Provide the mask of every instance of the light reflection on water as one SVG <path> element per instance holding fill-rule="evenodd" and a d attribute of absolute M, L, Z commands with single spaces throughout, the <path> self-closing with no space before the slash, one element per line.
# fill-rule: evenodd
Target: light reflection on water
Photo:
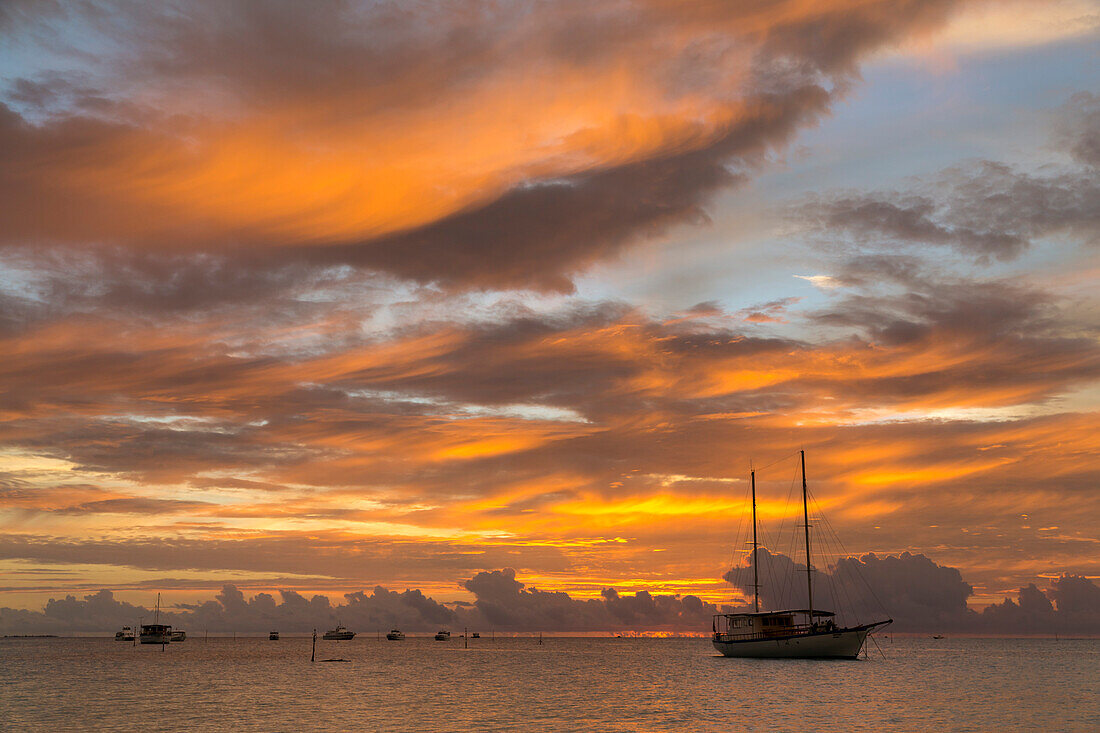
<path fill-rule="evenodd" d="M 310 638 L 285 636 L 277 643 L 263 638 L 193 638 L 165 649 L 94 638 L 0 640 L 0 729 L 18 731 L 94 730 L 99 731 L 303 731 L 324 730 L 563 731 L 896 730 L 1100 730 L 1100 640 L 895 639 L 863 661 L 741 660 L 716 657 L 707 639 L 547 639 L 541 647 L 532 638 L 471 640 L 468 651 L 457 638 L 445 643 L 422 637 L 393 642 L 362 636 L 350 642 L 318 642 L 318 659 L 341 656 L 350 662 L 309 664 Z"/>

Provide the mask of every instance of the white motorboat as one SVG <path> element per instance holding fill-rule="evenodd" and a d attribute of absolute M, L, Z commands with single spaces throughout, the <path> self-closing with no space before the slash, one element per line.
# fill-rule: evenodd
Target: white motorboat
<path fill-rule="evenodd" d="M 323 634 L 323 640 L 351 640 L 355 636 L 355 632 L 352 632 L 342 625 L 338 625 L 335 629 L 327 631 Z"/>
<path fill-rule="evenodd" d="M 405 634 L 398 629 L 394 628 L 389 631 L 386 636 L 387 640 L 405 640 Z"/>
<path fill-rule="evenodd" d="M 279 640 L 280 638 L 280 633 L 277 631 L 270 631 L 269 634 L 269 640 Z"/>
<path fill-rule="evenodd" d="M 177 630 L 172 630 L 170 637 L 171 642 L 181 642 L 186 640 L 186 632 L 183 630 Z"/>
<path fill-rule="evenodd" d="M 813 586 L 804 451 L 800 451 L 801 461 L 804 531 L 806 554 L 807 593 L 808 605 L 807 609 L 792 609 L 761 612 L 757 571 L 757 540 L 755 471 L 751 472 L 752 497 L 754 613 L 716 614 L 712 621 L 713 646 L 726 657 L 793 658 L 857 658 L 869 633 L 876 628 L 891 623 L 892 619 L 845 627 L 837 626 L 834 612 L 813 608 Z"/>
<path fill-rule="evenodd" d="M 451 634 L 448 630 L 441 630 L 434 636 L 435 640 L 440 641 L 446 641 L 450 640 Z"/>
<path fill-rule="evenodd" d="M 114 639 L 117 641 L 134 641 L 134 632 L 132 627 L 128 626 L 123 626 L 121 630 L 116 632 Z"/>

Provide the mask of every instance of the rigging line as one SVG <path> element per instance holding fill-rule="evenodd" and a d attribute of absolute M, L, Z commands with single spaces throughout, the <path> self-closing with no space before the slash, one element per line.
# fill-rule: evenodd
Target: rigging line
<path fill-rule="evenodd" d="M 738 548 L 742 548 L 741 539 L 741 531 L 746 513 L 742 510 L 739 514 L 739 520 L 737 529 L 734 538 L 734 544 L 732 550 L 731 565 L 732 575 L 739 581 L 741 580 L 741 568 L 744 558 L 744 550 Z M 742 506 L 744 506 L 744 501 L 747 493 L 743 491 L 742 496 Z M 740 582 L 735 582 L 734 585 L 740 590 L 741 586 Z"/>
<path fill-rule="evenodd" d="M 883 660 L 887 660 L 886 656 L 879 645 L 875 639 L 873 634 L 868 634 L 868 638 L 870 638 L 882 656 Z"/>
<path fill-rule="evenodd" d="M 819 572 L 818 583 L 827 583 L 828 594 L 833 604 L 834 612 L 843 612 L 843 605 L 838 594 L 835 571 L 836 565 L 830 566 L 830 560 L 835 554 L 835 546 L 828 534 L 824 532 L 819 532 L 816 539 L 823 559 L 823 572 Z M 817 508 L 814 501 L 815 510 Z M 832 567 L 833 571 L 828 570 Z"/>
<path fill-rule="evenodd" d="M 817 541 L 822 550 L 826 571 L 828 571 L 830 557 L 835 557 L 834 572 L 828 572 L 827 576 L 819 573 L 819 582 L 825 582 L 824 577 L 828 577 L 828 588 L 829 594 L 834 604 L 834 610 L 839 613 L 850 609 L 852 604 L 846 607 L 840 594 L 845 593 L 842 586 L 838 592 L 839 579 L 838 572 L 840 556 L 835 533 L 830 531 L 823 512 L 812 491 L 808 491 L 808 500 L 814 511 L 817 524 L 819 528 L 817 535 Z"/>
<path fill-rule="evenodd" d="M 811 494 L 810 499 L 819 516 L 822 528 L 819 536 L 829 543 L 829 547 L 840 548 L 836 550 L 837 557 L 836 570 L 833 581 L 834 588 L 838 586 L 846 604 L 845 609 L 856 620 L 860 619 L 859 608 L 849 592 L 841 572 L 843 556 L 843 547 L 838 534 L 825 516 L 816 500 Z M 840 599 L 837 597 L 837 607 L 841 607 Z"/>
<path fill-rule="evenodd" d="M 884 605 L 878 597 L 873 588 L 860 571 L 859 573 L 857 565 L 854 570 L 855 574 L 864 585 L 870 593 L 875 602 L 878 606 L 881 613 L 888 615 Z M 838 535 L 837 540 L 845 554 L 849 554 Z M 829 525 L 830 531 L 836 531 L 832 529 L 831 524 Z M 825 520 L 827 524 L 829 520 Z M 856 558 L 858 562 L 860 558 Z"/>
<path fill-rule="evenodd" d="M 872 600 L 877 607 L 878 612 L 885 616 L 889 615 L 884 605 L 875 592 L 873 587 L 860 570 L 861 559 L 846 553 L 851 561 L 850 566 L 850 573 L 854 578 L 852 584 L 853 591 L 857 590 L 858 584 L 854 581 L 857 579 L 867 591 L 867 595 L 859 594 L 868 600 L 868 605 L 867 610 L 869 614 L 875 611 L 869 606 Z"/>
<path fill-rule="evenodd" d="M 801 582 L 802 574 L 797 568 L 797 557 L 799 552 L 801 529 L 801 525 L 798 520 L 801 513 L 798 505 L 802 502 L 797 498 L 795 511 L 791 526 L 791 535 L 789 555 L 792 563 L 790 579 L 790 607 L 797 607 L 802 604 L 797 601 L 794 586 L 797 582 Z M 793 497 L 800 496 L 800 475 L 799 468 L 795 467 L 791 481 L 788 502 L 788 507 Z M 807 559 L 807 567 L 810 561 Z"/>
<path fill-rule="evenodd" d="M 763 541 L 763 548 L 769 558 L 773 556 L 775 551 L 781 549 L 779 542 L 781 538 L 774 535 L 764 527 L 758 525 L 758 530 Z M 774 565 L 770 560 L 766 564 L 760 567 L 763 576 L 761 586 L 773 589 L 774 590 L 778 582 L 773 571 Z"/>
<path fill-rule="evenodd" d="M 798 573 L 796 565 L 795 545 L 798 539 L 798 528 L 797 524 L 792 523 L 789 544 L 785 546 L 780 544 L 780 548 L 791 563 L 790 571 L 783 578 L 782 594 L 781 598 L 783 602 L 782 605 L 789 608 L 797 605 L 794 600 L 793 584 Z M 795 474 L 791 480 L 783 514 L 783 521 L 781 525 L 781 532 L 785 530 L 788 512 L 798 479 L 797 468 Z"/>
<path fill-rule="evenodd" d="M 754 470 L 759 471 L 769 468 L 798 455 L 800 451 L 796 451 L 788 455 L 782 457 L 766 465 L 758 467 Z"/>

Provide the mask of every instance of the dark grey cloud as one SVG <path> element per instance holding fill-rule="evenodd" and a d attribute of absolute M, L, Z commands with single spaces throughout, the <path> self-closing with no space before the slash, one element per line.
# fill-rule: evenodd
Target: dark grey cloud
<path fill-rule="evenodd" d="M 792 219 L 811 230 L 819 241 L 829 246 L 844 245 L 868 254 L 909 250 L 919 252 L 928 247 L 947 247 L 982 262 L 991 260 L 1012 261 L 1043 238 L 1066 236 L 1085 244 L 1094 244 L 1100 231 L 1100 186 L 1095 171 L 1100 135 L 1100 114 L 1096 97 L 1080 92 L 1059 109 L 1054 126 L 1056 146 L 1070 154 L 1077 166 L 1048 166 L 1026 171 L 999 162 L 980 160 L 943 170 L 939 174 L 913 182 L 908 189 L 865 192 L 843 191 L 815 196 L 791 209 Z"/>
<path fill-rule="evenodd" d="M 972 165 L 947 170 L 929 182 L 918 184 L 913 190 L 839 194 L 813 199 L 796 216 L 827 242 L 849 242 L 859 246 L 887 250 L 911 247 L 944 246 L 980 260 L 1013 260 L 1041 238 L 1065 234 L 1094 242 L 1100 223 L 1100 192 L 1095 175 L 1081 170 L 1046 176 L 1020 171 L 999 163 L 981 161 Z"/>
<path fill-rule="evenodd" d="M 1020 588 L 1015 602 L 1008 598 L 983 610 L 981 617 L 983 627 L 996 632 L 1010 634 L 1100 634 L 1100 588 L 1089 579 L 1078 575 L 1063 575 L 1052 580 L 1051 586 L 1045 593 L 1033 584 Z"/>
<path fill-rule="evenodd" d="M 1068 151 L 1080 163 L 1093 167 L 1100 166 L 1100 96 L 1087 92 L 1079 92 L 1071 97 L 1058 112 L 1058 121 L 1055 129 L 1057 141 L 1060 147 Z"/>
<path fill-rule="evenodd" d="M 503 570 L 479 573 L 464 584 L 465 588 L 476 596 L 475 608 L 493 628 L 512 630 L 531 629 L 593 630 L 610 628 L 611 620 L 603 603 L 597 600 L 577 601 L 564 592 L 542 591 L 535 588 L 528 589 L 515 578 L 515 570 L 508 568 Z"/>

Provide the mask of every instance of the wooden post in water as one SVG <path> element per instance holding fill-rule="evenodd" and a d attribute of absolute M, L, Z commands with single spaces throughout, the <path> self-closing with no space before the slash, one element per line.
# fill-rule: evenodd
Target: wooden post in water
<path fill-rule="evenodd" d="M 312 640 L 311 663 L 315 662 L 315 653 L 317 633 L 315 628 L 313 629 Z"/>
<path fill-rule="evenodd" d="M 540 632 L 538 641 L 538 645 L 543 645 L 543 636 L 541 630 Z"/>
<path fill-rule="evenodd" d="M 464 627 L 464 632 L 463 636 L 464 640 L 464 648 L 468 650 L 468 627 Z"/>

